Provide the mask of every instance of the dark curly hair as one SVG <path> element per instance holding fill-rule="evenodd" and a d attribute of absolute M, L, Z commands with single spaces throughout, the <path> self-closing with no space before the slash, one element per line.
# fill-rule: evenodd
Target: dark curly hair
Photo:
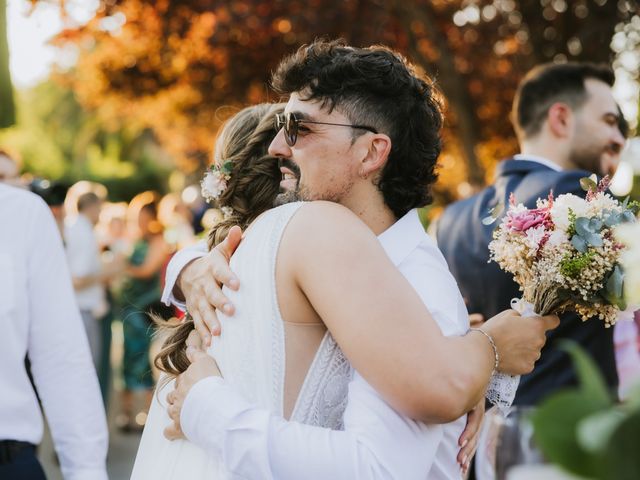
<path fill-rule="evenodd" d="M 259 104 L 242 110 L 226 123 L 216 141 L 214 160 L 218 165 L 228 162 L 233 162 L 232 171 L 226 189 L 217 201 L 218 207 L 229 207 L 233 210 L 231 216 L 216 224 L 209 233 L 208 242 L 210 250 L 225 239 L 232 226 L 239 225 L 244 229 L 261 214 L 272 207 L 279 192 L 279 186 L 282 175 L 279 168 L 278 159 L 268 154 L 268 147 L 277 133 L 274 122 L 274 115 L 284 110 L 284 104 Z M 156 319 L 160 333 L 168 334 L 159 353 L 154 359 L 154 363 L 158 369 L 172 376 L 178 375 L 186 370 L 190 363 L 186 355 L 186 340 L 189 334 L 194 328 L 193 320 L 188 316 L 184 322 L 174 319 L 167 321 Z"/>
<path fill-rule="evenodd" d="M 386 204 L 398 219 L 413 208 L 429 204 L 432 200 L 431 187 L 437 178 L 435 168 L 441 149 L 440 131 L 443 123 L 441 97 L 432 81 L 416 73 L 415 69 L 404 57 L 384 46 L 373 46 L 366 48 L 349 47 L 341 40 L 331 41 L 319 40 L 300 48 L 281 62 L 272 76 L 271 82 L 274 89 L 281 94 L 300 93 L 302 100 L 317 100 L 330 112 L 336 109 L 355 124 L 370 125 L 391 138 L 391 149 L 388 160 L 376 182 Z M 354 135 L 362 135 L 363 131 L 354 129 Z"/>

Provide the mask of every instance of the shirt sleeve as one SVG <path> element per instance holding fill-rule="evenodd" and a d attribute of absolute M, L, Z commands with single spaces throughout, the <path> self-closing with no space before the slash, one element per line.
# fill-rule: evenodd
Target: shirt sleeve
<path fill-rule="evenodd" d="M 73 225 L 75 226 L 67 230 L 66 241 L 66 251 L 69 267 L 72 277 L 80 279 L 96 272 L 94 271 L 95 257 L 97 254 L 97 248 L 94 240 L 91 235 L 91 231 L 82 229 L 80 225 Z"/>
<path fill-rule="evenodd" d="M 75 300 L 68 267 L 59 232 L 46 205 L 37 203 L 26 241 L 30 242 L 30 257 L 28 261 L 28 290 L 30 324 L 28 350 L 35 384 L 48 420 L 64 478 L 68 480 L 107 480 L 106 457 L 108 445 L 108 434 L 105 414 L 97 378 L 91 357 L 86 335 Z"/>
<path fill-rule="evenodd" d="M 443 434 L 440 427 L 427 427 L 405 419 L 397 413 L 382 418 L 374 416 L 353 418 L 354 412 L 345 412 L 345 431 L 339 431 L 288 421 L 248 402 L 219 377 L 207 377 L 194 385 L 185 400 L 181 414 L 181 426 L 187 438 L 207 451 L 219 455 L 234 478 L 291 480 L 303 478 L 310 480 L 324 480 L 328 478 L 340 480 L 367 479 L 424 479 L 433 462 L 437 445 Z M 378 397 L 367 396 L 373 402 Z M 369 413 L 376 409 L 366 408 Z"/>
<path fill-rule="evenodd" d="M 206 241 L 203 240 L 193 245 L 182 249 L 175 253 L 167 265 L 165 279 L 165 285 L 163 290 L 161 299 L 163 303 L 168 306 L 172 304 L 186 312 L 186 306 L 185 302 L 178 300 L 173 294 L 173 290 L 180 272 L 185 268 L 185 266 L 193 260 L 200 258 L 206 255 L 208 251 Z"/>

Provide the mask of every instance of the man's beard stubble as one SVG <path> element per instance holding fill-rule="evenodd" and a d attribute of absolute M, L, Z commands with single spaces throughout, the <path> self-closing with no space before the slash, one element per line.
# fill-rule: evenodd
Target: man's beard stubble
<path fill-rule="evenodd" d="M 296 202 L 302 200 L 299 193 L 298 189 L 292 191 L 281 191 L 276 197 L 274 203 L 274 207 L 276 207 L 290 203 Z"/>

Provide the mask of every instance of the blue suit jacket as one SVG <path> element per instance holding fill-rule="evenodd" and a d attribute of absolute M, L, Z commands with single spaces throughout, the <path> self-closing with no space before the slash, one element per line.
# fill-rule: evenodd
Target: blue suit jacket
<path fill-rule="evenodd" d="M 489 257 L 488 245 L 492 238 L 492 233 L 498 222 L 491 225 L 482 225 L 482 219 L 488 216 L 490 209 L 501 203 L 508 206 L 509 196 L 513 191 L 517 202 L 533 208 L 538 198 L 546 198 L 551 190 L 555 196 L 566 193 L 585 196 L 579 184 L 580 177 L 590 176 L 589 172 L 578 170 L 557 172 L 537 162 L 509 159 L 498 164 L 495 183 L 472 197 L 455 203 L 446 208 L 438 222 L 437 235 L 438 245 L 444 255 L 466 301 L 469 313 L 481 313 L 487 319 L 510 307 L 510 300 L 522 296 L 511 275 L 502 271 L 495 262 L 488 263 Z M 562 387 L 576 384 L 577 379 L 571 361 L 566 353 L 557 349 L 556 340 L 561 339 L 573 339 L 586 349 L 599 366 L 609 386 L 613 389 L 617 386 L 618 380 L 615 363 L 612 328 L 606 329 L 603 322 L 595 318 L 583 323 L 578 316 L 572 313 L 561 315 L 561 324 L 557 329 L 548 333 L 548 338 L 541 357 L 532 373 L 522 377 L 514 404 L 535 405 L 550 393 Z"/>

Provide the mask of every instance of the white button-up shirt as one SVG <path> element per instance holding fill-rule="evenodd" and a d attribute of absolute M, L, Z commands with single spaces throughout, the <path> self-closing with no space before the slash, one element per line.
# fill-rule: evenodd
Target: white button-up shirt
<path fill-rule="evenodd" d="M 65 235 L 67 256 L 71 275 L 76 278 L 97 275 L 102 271 L 99 248 L 93 225 L 87 217 L 80 213 L 72 224 L 65 226 Z M 101 283 L 96 283 L 76 291 L 76 299 L 80 310 L 90 311 L 96 318 L 102 317 L 107 311 L 108 307 L 106 301 L 105 286 Z"/>
<path fill-rule="evenodd" d="M 50 211 L 41 199 L 29 192 L 0 184 L 0 333 L 0 438 L 39 443 L 43 433 L 43 420 L 38 402 L 24 366 L 25 355 L 29 355 L 33 377 L 49 423 L 64 477 L 78 480 L 107 479 L 105 462 L 108 444 L 108 435 L 103 404 L 84 329 L 76 303 L 60 235 Z"/>
<path fill-rule="evenodd" d="M 345 431 L 335 431 L 287 421 L 249 403 L 226 384 L 222 378 L 210 377 L 195 384 L 186 399 L 181 414 L 181 426 L 187 438 L 206 449 L 220 453 L 229 471 L 240 478 L 313 479 L 426 479 L 459 479 L 461 475 L 456 459 L 458 451 L 458 439 L 465 426 L 465 417 L 446 425 L 427 425 L 411 420 L 392 409 L 366 381 L 356 372 L 349 386 L 348 401 L 344 416 Z M 468 316 L 462 297 L 442 255 L 431 238 L 425 234 L 416 211 L 412 210 L 378 238 L 390 258 L 419 294 L 445 335 L 462 335 L 468 331 Z M 193 259 L 198 248 L 192 248 L 181 265 Z M 167 287 L 165 299 L 170 297 L 172 285 Z M 176 270 L 167 272 L 175 281 Z M 427 367 L 417 364 L 415 369 Z"/>
<path fill-rule="evenodd" d="M 529 161 L 541 164 L 555 171 L 562 171 L 562 167 L 556 163 L 546 158 L 540 156 L 525 154 L 517 154 L 513 156 L 513 159 L 518 160 L 522 160 Z"/>

